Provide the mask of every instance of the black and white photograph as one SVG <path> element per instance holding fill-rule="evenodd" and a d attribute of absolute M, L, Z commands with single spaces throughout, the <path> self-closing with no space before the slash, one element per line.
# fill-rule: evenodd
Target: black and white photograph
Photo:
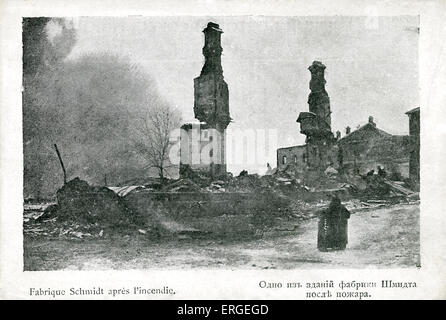
<path fill-rule="evenodd" d="M 441 0 L 344 0 L 330 1 L 276 0 L 272 2 L 227 0 L 107 1 L 6 0 L 0 8 L 0 102 L 2 109 L 0 120 L 0 299 L 57 300 L 61 299 L 238 300 L 337 300 L 446 299 L 445 256 L 446 250 L 444 205 L 446 194 L 444 183 L 446 54 L 443 44 L 446 33 L 446 3 Z M 177 316 L 196 314 L 187 303 L 177 310 Z"/>
<path fill-rule="evenodd" d="M 24 270 L 183 269 L 195 268 L 276 269 L 356 267 L 420 267 L 419 240 L 419 192 L 420 108 L 418 104 L 418 52 L 419 20 L 418 16 L 377 17 L 245 17 L 99 17 L 59 18 L 41 17 L 23 18 Z"/>

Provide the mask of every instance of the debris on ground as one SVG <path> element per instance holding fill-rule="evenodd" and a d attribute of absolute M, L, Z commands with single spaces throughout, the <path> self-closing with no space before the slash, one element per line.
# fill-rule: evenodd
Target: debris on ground
<path fill-rule="evenodd" d="M 56 213 L 59 219 L 63 219 L 90 222 L 99 222 L 116 224 L 131 216 L 125 206 L 121 201 L 119 196 L 114 192 L 106 187 L 98 186 L 91 186 L 86 181 L 76 178 L 66 183 L 56 194 L 58 208 Z"/>
<path fill-rule="evenodd" d="M 197 229 L 178 222 L 167 216 L 163 214 L 156 212 L 155 215 L 157 221 L 160 227 L 163 231 L 171 234 L 184 235 L 199 234 L 203 232 Z"/>
<path fill-rule="evenodd" d="M 250 174 L 244 169 L 237 178 L 229 176 L 216 178 L 202 177 L 197 174 L 175 180 L 167 180 L 160 188 L 156 189 L 140 184 L 113 187 L 93 186 L 78 178 L 69 181 L 56 192 L 57 203 L 36 204 L 24 204 L 24 233 L 30 236 L 44 236 L 63 237 L 77 240 L 106 237 L 114 230 L 145 236 L 168 234 L 184 239 L 201 234 L 207 229 L 203 223 L 204 217 L 209 217 L 209 225 L 221 224 L 222 234 L 228 229 L 244 224 L 248 227 L 256 230 L 255 234 L 263 235 L 266 230 L 291 221 L 289 225 L 279 227 L 275 230 L 294 230 L 296 225 L 305 220 L 315 218 L 320 210 L 328 205 L 327 195 L 335 193 L 341 196 L 346 207 L 352 213 L 376 209 L 398 203 L 412 203 L 419 200 L 419 194 L 407 188 L 405 182 L 390 180 L 381 175 L 371 173 L 363 176 L 342 174 L 334 168 L 329 167 L 323 172 L 310 172 L 300 173 L 289 166 L 287 170 L 271 170 L 267 175 Z M 127 207 L 130 194 L 154 192 L 166 193 L 203 193 L 204 201 L 199 196 L 196 201 L 169 204 L 168 199 L 164 213 L 156 197 L 149 201 L 148 214 L 144 215 L 135 214 Z M 219 203 L 217 211 L 206 198 L 220 198 L 209 193 L 255 194 L 255 198 L 248 200 L 234 200 L 229 207 Z M 187 215 L 189 211 L 197 219 L 195 224 L 189 222 Z M 237 198 L 232 198 L 224 196 L 222 202 Z M 243 201 L 241 206 L 237 201 Z"/>
<path fill-rule="evenodd" d="M 145 190 L 149 189 L 142 185 L 135 185 L 131 186 L 113 187 L 106 187 L 115 193 L 120 197 L 124 197 L 133 192 L 135 192 L 143 190 Z"/>
<path fill-rule="evenodd" d="M 362 178 L 366 181 L 366 187 L 362 194 L 368 197 L 380 199 L 385 198 L 391 196 L 400 196 L 405 197 L 409 196 L 415 192 L 405 187 L 405 183 L 402 181 L 392 181 L 382 176 L 384 175 L 372 174 L 368 174 Z"/>
<path fill-rule="evenodd" d="M 25 222 L 37 220 L 44 216 L 45 216 L 45 212 L 48 208 L 56 206 L 58 204 L 51 202 L 48 203 L 34 204 L 24 204 L 24 213 L 23 217 Z M 52 211 L 51 209 L 48 211 Z"/>
<path fill-rule="evenodd" d="M 136 229 L 136 225 L 144 225 L 143 219 L 129 210 L 116 193 L 108 188 L 99 186 L 92 186 L 79 178 L 75 178 L 67 183 L 56 192 L 57 203 L 50 203 L 43 205 L 24 205 L 24 233 L 33 236 L 41 236 L 64 237 L 72 239 L 100 238 L 112 231 L 122 231 L 132 229 Z M 121 194 L 127 193 L 140 187 L 123 189 Z"/>
<path fill-rule="evenodd" d="M 41 236 L 47 236 L 77 240 L 87 238 L 101 238 L 104 234 L 103 230 L 97 231 L 101 228 L 98 223 L 91 224 L 79 223 L 72 221 L 58 221 L 57 217 L 55 218 L 38 221 L 29 221 L 24 224 L 24 234 L 28 235 L 32 237 Z"/>
<path fill-rule="evenodd" d="M 329 177 L 334 177 L 338 175 L 338 170 L 337 170 L 331 165 L 329 166 L 328 166 L 324 172 L 325 175 Z"/>
<path fill-rule="evenodd" d="M 226 190 L 225 185 L 226 187 L 226 182 L 221 180 L 216 180 L 218 181 L 213 181 L 209 186 L 205 188 L 206 191 L 211 192 L 225 192 Z"/>
<path fill-rule="evenodd" d="M 203 191 L 199 185 L 191 180 L 186 178 L 182 179 L 180 179 L 176 181 L 165 186 L 162 190 L 162 191 L 167 192 L 199 192 Z"/>
<path fill-rule="evenodd" d="M 391 180 L 384 179 L 384 183 L 390 187 L 391 192 L 392 192 L 396 194 L 400 194 L 406 196 L 410 195 L 414 192 L 413 191 L 409 189 L 404 187 L 404 182 L 396 181 L 389 181 Z"/>

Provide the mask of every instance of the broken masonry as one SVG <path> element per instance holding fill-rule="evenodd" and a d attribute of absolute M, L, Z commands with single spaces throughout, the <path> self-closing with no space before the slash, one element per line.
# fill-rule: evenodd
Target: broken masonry
<path fill-rule="evenodd" d="M 214 177 L 223 176 L 227 174 L 226 161 L 226 137 L 225 130 L 231 121 L 229 110 L 229 92 L 227 83 L 224 80 L 221 62 L 222 47 L 221 46 L 221 35 L 223 32 L 216 23 L 209 22 L 203 31 L 205 38 L 205 42 L 202 52 L 205 58 L 205 62 L 200 74 L 194 81 L 194 114 L 199 123 L 186 123 L 181 127 L 180 146 L 180 175 L 184 177 L 187 174 L 191 175 L 191 171 L 196 171 Z"/>

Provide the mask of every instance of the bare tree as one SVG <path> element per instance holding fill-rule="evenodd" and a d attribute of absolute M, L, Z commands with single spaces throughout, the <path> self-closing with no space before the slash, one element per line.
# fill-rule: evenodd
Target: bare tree
<path fill-rule="evenodd" d="M 135 139 L 133 139 L 134 145 L 137 151 L 147 162 L 147 169 L 154 168 L 158 171 L 161 184 L 163 184 L 168 173 L 167 169 L 172 166 L 169 160 L 169 152 L 171 144 L 170 137 L 172 131 L 178 128 L 181 120 L 179 111 L 166 103 L 161 101 L 155 101 L 147 110 L 144 116 L 140 117 L 136 129 Z"/>

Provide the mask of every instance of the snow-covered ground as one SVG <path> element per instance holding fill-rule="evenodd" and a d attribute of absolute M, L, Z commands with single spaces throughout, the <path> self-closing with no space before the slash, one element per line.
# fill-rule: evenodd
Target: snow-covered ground
<path fill-rule="evenodd" d="M 73 240 L 67 239 L 48 239 L 44 237 L 33 237 L 25 236 L 25 270 L 46 270 L 65 269 L 88 270 L 165 268 L 172 269 L 208 268 L 265 269 L 329 268 L 355 267 L 362 268 L 369 266 L 380 267 L 418 267 L 420 262 L 419 247 L 419 203 L 388 206 L 371 210 L 359 211 L 352 215 L 349 221 L 349 243 L 345 251 L 319 252 L 316 247 L 317 233 L 317 219 L 312 219 L 298 223 L 291 221 L 282 221 L 290 228 L 279 228 L 275 231 L 266 233 L 262 239 L 236 241 L 201 239 L 170 239 L 151 240 L 139 233 L 124 237 L 117 237 Z"/>

